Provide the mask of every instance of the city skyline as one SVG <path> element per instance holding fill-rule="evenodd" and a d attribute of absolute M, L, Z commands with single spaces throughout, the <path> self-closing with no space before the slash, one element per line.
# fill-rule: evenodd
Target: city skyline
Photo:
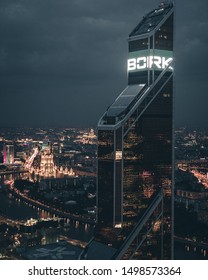
<path fill-rule="evenodd" d="M 199 128 L 205 126 L 206 99 L 204 95 L 207 82 L 201 61 L 206 62 L 204 44 L 206 40 L 203 30 L 206 26 L 206 19 L 200 13 L 200 21 L 191 20 L 193 25 L 187 23 L 195 4 L 189 2 L 184 9 L 178 7 L 175 19 L 175 1 L 152 1 L 148 4 L 142 0 L 126 2 L 116 0 L 113 4 L 97 2 L 93 0 L 83 0 L 61 1 L 59 6 L 55 0 L 42 2 L 21 0 L 8 3 L 3 0 L 3 5 L 0 9 L 0 24 L 4 27 L 2 31 L 3 42 L 0 46 L 0 89 L 3 93 L 1 98 L 0 149 L 0 259 L 26 259 L 127 260 L 208 259 L 208 131 Z M 201 2 L 194 11 L 194 15 L 205 8 Z M 197 130 L 184 128 L 196 125 Z M 179 267 L 174 273 L 182 274 Z"/>
<path fill-rule="evenodd" d="M 69 250 L 66 258 L 70 257 L 71 251 L 82 250 L 79 246 L 68 246 L 59 235 L 59 227 L 57 228 L 57 218 L 53 219 L 51 213 L 58 211 L 61 218 L 64 209 L 68 211 L 64 215 L 69 216 L 78 211 L 79 215 L 73 218 L 80 220 L 85 217 L 92 219 L 95 214 L 95 187 L 96 181 L 95 177 L 96 161 L 96 146 L 93 142 L 94 137 L 89 129 L 35 129 L 1 128 L 0 132 L 1 170 L 1 180 L 4 172 L 16 172 L 19 165 L 20 171 L 27 161 L 23 160 L 31 158 L 34 148 L 38 147 L 39 152 L 29 173 L 31 177 L 28 182 L 28 174 L 20 174 L 16 177 L 14 189 L 12 187 L 10 176 L 0 181 L 0 258 L 19 259 L 19 253 L 14 255 L 8 246 L 11 241 L 16 249 L 25 244 L 25 238 L 21 239 L 16 228 L 14 236 L 14 225 L 18 223 L 21 227 L 20 232 L 27 236 L 28 242 L 24 257 L 31 259 L 52 258 L 51 250 Z M 207 237 L 208 221 L 208 167 L 207 163 L 208 155 L 208 131 L 198 131 L 181 128 L 175 131 L 176 156 L 175 213 L 175 259 L 207 259 L 208 241 Z M 93 232 L 93 225 L 88 225 L 73 221 L 69 222 L 65 220 L 65 224 L 60 224 L 66 235 L 68 241 L 73 245 L 76 238 L 77 245 L 86 246 L 85 242 L 91 239 Z M 46 139 L 50 139 L 55 162 L 59 157 L 58 166 L 64 167 L 62 175 L 57 177 L 50 177 L 46 174 L 39 173 L 39 180 L 36 176 L 37 167 L 41 163 L 47 143 Z M 15 159 L 14 164 L 3 164 L 3 157 L 4 143 L 10 143 L 13 139 Z M 66 176 L 66 164 L 69 169 L 73 166 L 76 176 Z M 27 235 L 27 230 L 37 229 L 37 239 L 33 239 L 33 235 Z M 41 238 L 40 233 L 52 224 L 54 228 Z M 11 193 L 18 195 L 19 190 L 21 199 L 15 199 Z M 45 255 L 37 254 L 40 250 L 44 249 Z M 5 222 L 9 223 L 9 232 L 6 228 Z M 61 151 L 59 150 L 56 142 L 60 142 Z M 25 198 L 30 205 L 24 203 Z M 78 200 L 77 204 L 70 202 Z M 62 242 L 57 242 L 57 237 Z M 7 253 L 5 257 L 5 245 Z M 41 210 L 44 206 L 46 211 Z M 31 208 L 31 203 L 35 204 Z M 77 258 L 77 253 L 73 257 Z"/>
<path fill-rule="evenodd" d="M 0 121 L 0 126 L 23 126 L 27 125 L 36 126 L 75 126 L 80 127 L 95 126 L 97 120 L 126 84 L 126 68 L 127 42 L 123 40 L 144 12 L 158 5 L 160 1 L 123 1 L 106 2 L 96 1 L 68 1 L 54 2 L 49 1 L 40 2 L 22 1 L 17 4 L 15 1 L 2 1 L 2 7 L 0 11 L 1 30 L 2 38 L 0 45 L 0 68 L 1 112 L 4 117 Z M 177 63 L 176 74 L 176 125 L 206 126 L 206 72 L 205 68 L 207 56 L 206 43 L 207 39 L 206 30 L 207 21 L 206 10 L 207 5 L 206 1 L 184 1 L 182 6 L 176 0 L 176 39 L 175 50 Z"/>

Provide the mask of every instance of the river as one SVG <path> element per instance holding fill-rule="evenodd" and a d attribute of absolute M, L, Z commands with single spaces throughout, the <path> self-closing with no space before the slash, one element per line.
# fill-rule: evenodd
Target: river
<path fill-rule="evenodd" d="M 2 214 L 3 215 L 15 220 L 15 219 L 22 220 L 27 220 L 33 218 L 35 219 L 52 217 L 52 214 L 43 210 L 41 210 L 33 206 L 31 206 L 26 203 L 21 201 L 10 194 L 4 192 L 0 192 L 0 215 Z M 89 224 L 71 221 L 67 220 L 66 219 L 67 224 L 67 228 L 65 231 L 66 235 L 71 238 L 86 242 L 90 240 L 93 234 L 93 225 L 89 225 Z"/>
<path fill-rule="evenodd" d="M 0 214 L 7 216 L 12 219 L 25 220 L 32 218 L 36 219 L 43 218 L 52 217 L 52 214 L 34 207 L 30 206 L 24 202 L 21 201 L 10 194 L 4 192 L 0 192 Z M 71 221 L 67 220 L 67 227 L 64 232 L 67 237 L 85 242 L 87 242 L 92 238 L 93 234 L 93 225 Z M 184 244 L 175 243 L 175 259 L 182 260 L 191 260 L 208 259 L 207 255 L 205 256 L 198 250 L 195 251 L 191 246 L 188 252 Z"/>

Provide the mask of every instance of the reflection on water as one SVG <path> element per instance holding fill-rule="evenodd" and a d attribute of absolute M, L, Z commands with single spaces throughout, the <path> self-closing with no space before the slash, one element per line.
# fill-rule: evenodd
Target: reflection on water
<path fill-rule="evenodd" d="M 38 208 L 37 208 L 39 216 L 39 218 L 44 218 L 44 219 L 48 218 L 52 218 L 52 214 L 51 214 L 48 212 L 44 210 L 42 210 Z"/>
<path fill-rule="evenodd" d="M 32 218 L 36 219 L 43 218 L 47 218 L 55 216 L 46 211 L 42 210 L 37 207 L 28 205 L 28 204 L 14 197 L 10 194 L 0 192 L 0 213 L 9 217 L 13 219 L 26 220 Z M 71 221 L 68 217 L 65 221 L 65 228 L 61 230 L 53 230 L 47 229 L 42 232 L 43 236 L 42 241 L 42 245 L 57 242 L 58 236 L 61 234 L 68 238 L 73 239 L 80 240 L 84 242 L 88 242 L 92 238 L 93 232 L 93 226 L 88 224 L 74 221 Z M 199 249 L 193 246 L 182 244 L 175 242 L 175 260 L 207 260 L 208 258 L 207 249 Z"/>
<path fill-rule="evenodd" d="M 176 242 L 175 243 L 174 247 L 175 251 L 174 258 L 176 260 L 207 260 L 208 258 L 207 249 L 197 248 L 194 246 L 187 245 Z"/>
<path fill-rule="evenodd" d="M 32 218 L 36 219 L 45 218 L 51 218 L 56 216 L 44 210 L 37 208 L 39 207 L 32 206 L 27 203 L 20 200 L 16 198 L 10 194 L 0 192 L 0 213 L 12 219 L 25 220 L 25 221 Z M 76 221 L 71 221 L 69 218 L 65 219 L 66 226 L 64 230 L 64 235 L 70 238 L 80 240 L 86 242 L 90 240 L 92 236 L 94 226 L 90 225 Z M 49 234 L 51 238 L 50 242 L 51 241 L 56 241 L 59 233 L 58 231 L 56 234 Z M 48 243 L 48 239 L 47 241 L 46 243 Z"/>
<path fill-rule="evenodd" d="M 85 233 L 88 229 L 88 224 L 85 224 Z"/>
<path fill-rule="evenodd" d="M 65 235 L 70 238 L 73 239 L 77 239 L 86 242 L 90 240 L 92 238 L 94 226 L 89 224 L 73 221 L 68 221 L 67 226 L 65 229 Z"/>
<path fill-rule="evenodd" d="M 27 205 L 27 203 L 20 201 L 20 199 L 15 198 L 12 194 L 2 193 L 0 191 L 0 211 L 5 215 L 13 219 L 26 220 L 31 218 L 35 218 L 35 219 L 39 218 L 39 214 L 37 209 L 35 209 L 31 206 Z"/>

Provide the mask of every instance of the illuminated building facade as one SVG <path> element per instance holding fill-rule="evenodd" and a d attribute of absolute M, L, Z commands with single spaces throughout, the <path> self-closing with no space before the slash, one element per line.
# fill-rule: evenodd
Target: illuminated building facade
<path fill-rule="evenodd" d="M 64 168 L 63 166 L 57 167 L 55 164 L 54 159 L 54 155 L 51 143 L 44 143 L 42 146 L 41 152 L 37 147 L 35 148 L 34 148 L 33 152 L 30 157 L 28 157 L 24 165 L 26 169 L 28 169 L 31 174 L 31 179 L 39 180 L 45 178 L 56 178 L 71 177 L 75 177 L 76 175 L 73 169 L 71 168 L 66 167 Z M 34 167 L 33 164 L 35 159 L 40 153 L 40 161 L 39 165 Z"/>
<path fill-rule="evenodd" d="M 50 147 L 46 147 L 48 148 L 45 148 L 41 155 L 40 169 L 43 176 L 46 177 L 56 177 L 56 172 L 53 157 L 53 153 L 51 151 Z"/>
<path fill-rule="evenodd" d="M 6 164 L 14 164 L 14 145 L 8 144 L 4 144 L 3 149 L 3 163 Z"/>
<path fill-rule="evenodd" d="M 98 124 L 98 172 L 97 193 L 98 223 L 95 231 L 94 246 L 99 243 L 106 246 L 111 252 L 107 257 L 114 259 L 169 259 L 173 258 L 173 176 L 173 39 L 174 7 L 172 3 L 161 3 L 159 7 L 148 13 L 129 35 L 128 44 L 129 48 L 127 65 L 128 77 L 128 85 L 103 115 Z M 88 258 L 94 258 L 90 254 L 91 250 L 89 245 Z"/>

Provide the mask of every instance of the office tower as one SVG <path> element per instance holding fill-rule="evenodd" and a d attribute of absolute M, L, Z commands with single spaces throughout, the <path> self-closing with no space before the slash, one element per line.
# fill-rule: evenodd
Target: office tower
<path fill-rule="evenodd" d="M 3 163 L 6 164 L 13 164 L 14 162 L 14 145 L 8 144 L 4 144 L 3 149 Z"/>
<path fill-rule="evenodd" d="M 48 143 L 44 145 L 43 146 L 41 153 L 40 172 L 40 174 L 45 177 L 55 177 L 56 175 L 56 171 L 54 161 L 54 156 L 52 152 L 52 150 L 51 143 Z"/>
<path fill-rule="evenodd" d="M 174 8 L 172 3 L 165 2 L 147 14 L 130 34 L 128 40 L 129 51 L 127 64 L 128 78 L 128 85 L 103 115 L 98 124 L 98 161 L 97 196 L 98 219 L 94 239 L 85 251 L 87 259 L 99 258 L 104 259 L 171 259 L 173 255 L 173 145 L 173 40 Z"/>

